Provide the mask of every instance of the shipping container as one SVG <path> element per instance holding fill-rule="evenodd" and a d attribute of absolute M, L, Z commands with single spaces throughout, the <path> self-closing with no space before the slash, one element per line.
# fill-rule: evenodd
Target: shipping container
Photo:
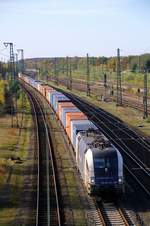
<path fill-rule="evenodd" d="M 62 121 L 62 108 L 71 108 L 76 106 L 71 102 L 59 102 L 58 105 L 58 116 L 61 121 Z"/>
<path fill-rule="evenodd" d="M 54 102 L 53 103 L 55 112 L 59 111 L 58 110 L 58 103 L 61 102 L 70 102 L 70 99 L 64 95 L 60 96 L 62 95 L 58 95 L 54 96 Z"/>
<path fill-rule="evenodd" d="M 65 129 L 66 127 L 66 115 L 67 113 L 71 113 L 82 112 L 76 107 L 71 107 L 67 108 L 69 107 L 65 108 L 66 107 L 62 108 L 61 121 Z"/>
<path fill-rule="evenodd" d="M 38 84 L 41 82 L 37 80 L 33 80 L 32 83 L 33 87 L 38 90 Z"/>
<path fill-rule="evenodd" d="M 55 92 L 57 93 L 52 93 L 51 96 L 51 104 L 54 110 L 55 104 L 55 97 L 58 96 L 64 97 L 65 96 L 61 93 L 59 92 Z"/>
<path fill-rule="evenodd" d="M 76 141 L 76 137 L 78 132 L 82 131 L 86 131 L 90 129 L 98 130 L 98 129 L 91 121 L 87 120 L 81 120 L 77 121 L 71 121 L 71 142 L 75 149 Z"/>
<path fill-rule="evenodd" d="M 46 97 L 46 91 L 51 90 L 55 90 L 53 88 L 47 85 L 42 85 L 40 91 L 42 94 L 42 95 Z"/>
<path fill-rule="evenodd" d="M 43 96 L 44 90 L 45 85 L 43 84 L 41 84 L 39 91 Z"/>
<path fill-rule="evenodd" d="M 50 93 L 55 91 L 56 93 L 56 90 L 50 87 L 47 87 L 45 91 L 46 93 L 46 98 L 48 101 L 49 103 L 50 101 Z"/>
<path fill-rule="evenodd" d="M 53 101 L 53 96 L 57 94 L 61 94 L 61 93 L 55 90 L 56 91 L 50 91 L 49 94 L 49 100 L 52 107 Z"/>
<path fill-rule="evenodd" d="M 41 86 L 44 85 L 40 82 L 39 81 L 37 85 L 37 89 L 40 93 Z"/>
<path fill-rule="evenodd" d="M 46 98 L 47 100 L 48 98 L 48 94 L 47 96 L 48 91 L 54 91 L 54 88 L 51 87 L 47 85 L 44 87 L 44 93 L 43 93 Z"/>
<path fill-rule="evenodd" d="M 71 138 L 71 121 L 82 120 L 87 120 L 87 116 L 82 112 L 75 112 L 71 113 L 66 113 L 66 129 L 65 127 L 66 131 L 67 135 L 68 133 L 69 138 Z"/>

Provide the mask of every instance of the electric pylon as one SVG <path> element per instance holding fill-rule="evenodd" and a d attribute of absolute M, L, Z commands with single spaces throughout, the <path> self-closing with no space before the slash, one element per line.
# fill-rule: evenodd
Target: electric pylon
<path fill-rule="evenodd" d="M 86 89 L 87 93 L 87 96 L 90 96 L 90 75 L 89 62 L 89 56 L 87 53 L 87 91 Z"/>
<path fill-rule="evenodd" d="M 58 87 L 58 76 L 57 63 L 57 59 L 55 57 L 54 62 L 54 77 L 55 83 Z"/>
<path fill-rule="evenodd" d="M 19 54 L 15 53 L 15 70 L 17 76 L 18 74 L 18 55 Z"/>
<path fill-rule="evenodd" d="M 10 48 L 10 68 L 11 76 L 11 80 L 15 81 L 15 69 L 14 58 L 13 43 L 5 42 L 4 43 L 5 47 L 8 47 L 9 44 Z"/>
<path fill-rule="evenodd" d="M 122 90 L 121 83 L 122 85 L 121 78 L 121 72 L 120 57 L 120 50 L 118 47 L 117 52 L 117 103 L 118 107 L 120 105 L 122 105 Z"/>
<path fill-rule="evenodd" d="M 66 60 L 66 70 L 67 84 L 67 89 L 69 89 L 69 59 L 67 55 Z"/>
<path fill-rule="evenodd" d="M 148 117 L 147 101 L 147 70 L 145 70 L 144 73 L 144 88 L 143 103 L 144 108 L 143 117 L 144 119 Z"/>
<path fill-rule="evenodd" d="M 70 68 L 69 73 L 69 78 L 70 84 L 69 85 L 69 89 L 72 90 L 72 72 L 71 61 L 70 63 L 70 67 L 69 70 Z"/>

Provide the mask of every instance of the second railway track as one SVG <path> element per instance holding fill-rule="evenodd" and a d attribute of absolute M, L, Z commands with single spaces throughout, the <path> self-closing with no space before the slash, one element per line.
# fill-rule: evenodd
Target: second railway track
<path fill-rule="evenodd" d="M 125 168 L 136 181 L 144 191 L 146 195 L 150 198 L 150 174 L 149 165 L 150 167 L 149 159 L 150 153 L 149 148 L 150 148 L 148 144 L 139 136 L 134 131 L 129 128 L 119 120 L 111 115 L 112 114 L 107 113 L 101 109 L 91 104 L 86 101 L 81 100 L 80 98 L 74 95 L 64 92 L 78 107 L 80 109 L 102 130 L 105 135 L 107 135 L 112 142 L 121 152 L 123 156 L 125 164 L 124 163 Z"/>
<path fill-rule="evenodd" d="M 56 181 L 54 165 L 53 160 L 52 147 L 47 124 L 45 116 L 41 106 L 36 97 L 33 93 L 26 88 L 25 89 L 29 97 L 34 113 L 36 117 L 37 137 L 38 145 L 38 171 L 37 192 L 37 209 L 36 226 L 60 226 L 61 224 L 60 219 L 59 206 Z"/>

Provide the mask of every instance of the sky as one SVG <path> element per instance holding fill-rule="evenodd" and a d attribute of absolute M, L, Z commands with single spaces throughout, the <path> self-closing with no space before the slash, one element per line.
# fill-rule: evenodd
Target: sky
<path fill-rule="evenodd" d="M 115 56 L 117 47 L 121 49 L 121 55 L 140 54 L 150 52 L 150 30 L 149 26 L 150 16 L 150 0 L 0 0 L 0 59 L 5 60 L 9 55 L 9 48 L 4 47 L 3 42 L 13 42 L 14 46 L 14 52 L 18 49 L 24 49 L 25 58 L 38 57 L 50 57 L 73 56 L 83 56 L 87 53 L 92 56 Z"/>

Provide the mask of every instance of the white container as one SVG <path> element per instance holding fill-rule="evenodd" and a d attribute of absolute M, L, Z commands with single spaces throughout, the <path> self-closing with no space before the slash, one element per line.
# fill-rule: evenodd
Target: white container
<path fill-rule="evenodd" d="M 82 131 L 86 131 L 90 129 L 94 129 L 94 130 L 98 129 L 91 121 L 87 120 L 81 120 L 77 121 L 71 121 L 71 142 L 75 149 L 76 141 L 76 137 L 78 132 Z"/>

